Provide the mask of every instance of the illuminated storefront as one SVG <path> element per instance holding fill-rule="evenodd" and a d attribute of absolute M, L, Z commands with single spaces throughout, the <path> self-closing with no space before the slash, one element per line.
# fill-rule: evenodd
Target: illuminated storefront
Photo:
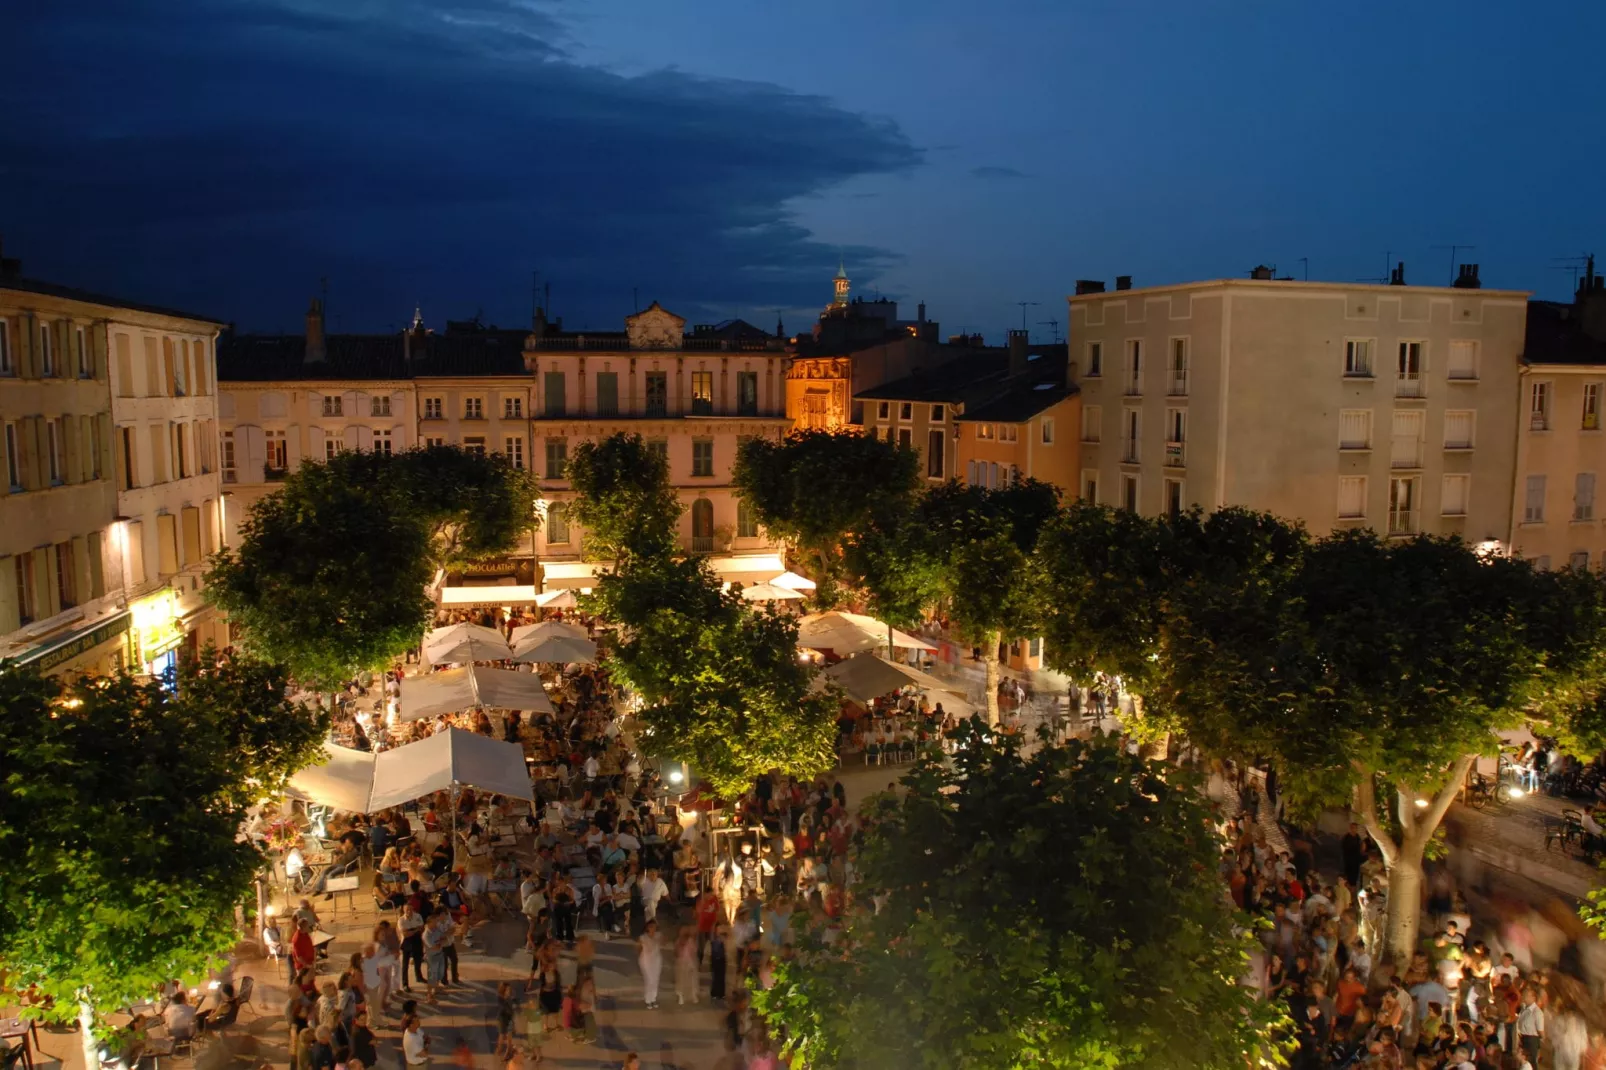
<path fill-rule="evenodd" d="M 178 648 L 184 643 L 186 636 L 176 594 L 171 588 L 163 588 L 157 592 L 134 602 L 130 607 L 132 615 L 131 643 L 133 664 L 142 672 L 157 676 L 175 665 Z"/>

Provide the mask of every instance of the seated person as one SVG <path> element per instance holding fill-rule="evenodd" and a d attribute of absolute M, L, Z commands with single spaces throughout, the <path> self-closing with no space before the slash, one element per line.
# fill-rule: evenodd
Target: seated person
<path fill-rule="evenodd" d="M 189 1039 L 194 1037 L 196 1032 L 196 1010 L 188 1001 L 187 993 L 181 990 L 172 995 L 171 1001 L 163 1014 L 164 1021 L 169 1035 L 175 1039 Z"/>

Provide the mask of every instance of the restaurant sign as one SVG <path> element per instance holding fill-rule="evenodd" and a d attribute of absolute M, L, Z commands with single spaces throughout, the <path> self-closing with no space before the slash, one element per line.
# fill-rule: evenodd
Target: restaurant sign
<path fill-rule="evenodd" d="M 71 660 L 98 646 L 115 638 L 128 630 L 132 616 L 129 610 L 124 610 L 98 625 L 66 636 L 47 646 L 17 659 L 17 664 L 31 664 L 43 671 L 47 671 Z"/>

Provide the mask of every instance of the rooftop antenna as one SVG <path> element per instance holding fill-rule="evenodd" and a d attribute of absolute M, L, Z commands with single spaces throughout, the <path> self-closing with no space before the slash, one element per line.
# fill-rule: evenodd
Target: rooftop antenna
<path fill-rule="evenodd" d="M 1059 327 L 1060 322 L 1056 318 L 1043 321 L 1039 321 L 1039 325 L 1047 325 L 1051 326 L 1051 332 L 1052 340 L 1056 345 L 1062 341 L 1060 336 Z"/>
<path fill-rule="evenodd" d="M 1471 251 L 1477 249 L 1475 245 L 1457 244 L 1450 245 L 1433 245 L 1433 249 L 1448 249 L 1451 253 L 1449 280 L 1448 284 L 1453 285 L 1456 280 L 1456 271 L 1458 263 L 1458 255 L 1460 251 Z"/>
<path fill-rule="evenodd" d="M 1040 303 L 1035 301 L 1019 301 L 1015 303 L 1021 308 L 1022 321 L 1022 330 L 1028 330 L 1027 323 L 1027 307 L 1037 307 Z"/>
<path fill-rule="evenodd" d="M 540 270 L 532 270 L 531 313 L 531 322 L 534 323 L 536 310 L 540 307 L 540 286 L 539 284 Z"/>
<path fill-rule="evenodd" d="M 1308 273 L 1309 257 L 1302 257 L 1297 259 L 1302 265 L 1302 281 L 1308 281 L 1309 275 Z"/>
<path fill-rule="evenodd" d="M 1362 277 L 1357 279 L 1358 282 L 1382 284 L 1387 284 L 1390 280 L 1393 268 L 1392 251 L 1385 251 L 1385 270 L 1382 277 Z"/>
<path fill-rule="evenodd" d="M 1588 254 L 1581 254 L 1577 256 L 1551 258 L 1554 265 L 1551 270 L 1565 270 L 1571 272 L 1572 280 L 1571 286 L 1572 292 L 1576 294 L 1578 287 L 1578 275 L 1590 258 Z"/>

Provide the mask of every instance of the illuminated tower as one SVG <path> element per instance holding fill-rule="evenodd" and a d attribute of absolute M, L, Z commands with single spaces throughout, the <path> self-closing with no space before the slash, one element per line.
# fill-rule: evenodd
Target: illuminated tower
<path fill-rule="evenodd" d="M 847 305 L 850 285 L 850 281 L 846 273 L 842 261 L 839 260 L 839 269 L 833 280 L 834 292 L 833 305 L 838 307 Z"/>

